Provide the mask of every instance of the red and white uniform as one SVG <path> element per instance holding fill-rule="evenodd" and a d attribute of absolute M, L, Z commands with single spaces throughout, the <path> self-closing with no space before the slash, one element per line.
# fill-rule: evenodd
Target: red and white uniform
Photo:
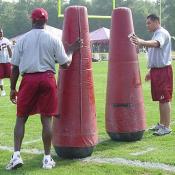
<path fill-rule="evenodd" d="M 60 39 L 55 37 L 50 34 L 44 29 L 33 29 L 25 34 L 23 38 L 19 41 L 17 43 L 14 49 L 12 60 L 13 65 L 19 66 L 19 71 L 23 78 L 19 88 L 19 91 L 17 97 L 17 116 L 20 117 L 31 115 L 39 113 L 43 116 L 52 116 L 57 115 L 58 100 L 57 97 L 57 88 L 55 78 L 54 76 L 55 72 L 55 63 L 59 63 L 60 65 L 64 64 L 70 60 L 65 52 L 64 47 Z"/>
<path fill-rule="evenodd" d="M 0 79 L 7 78 L 9 78 L 11 73 L 11 67 L 9 54 L 7 48 L 7 46 L 10 46 L 11 44 L 9 40 L 7 38 L 3 37 L 4 38 L 0 39 Z"/>

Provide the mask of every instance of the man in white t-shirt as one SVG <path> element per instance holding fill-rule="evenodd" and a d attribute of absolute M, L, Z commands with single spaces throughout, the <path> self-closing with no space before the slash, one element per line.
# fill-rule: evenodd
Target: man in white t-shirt
<path fill-rule="evenodd" d="M 45 25 L 48 19 L 47 11 L 42 8 L 37 8 L 32 11 L 31 17 L 32 21 L 32 30 L 26 33 L 21 40 L 18 41 L 14 49 L 13 56 L 11 61 L 13 66 L 11 78 L 11 87 L 10 98 L 12 102 L 17 104 L 17 112 L 16 123 L 14 131 L 14 152 L 10 161 L 10 162 L 5 169 L 10 170 L 15 169 L 23 165 L 23 161 L 21 157 L 20 152 L 22 141 L 24 136 L 25 124 L 29 116 L 35 114 L 40 114 L 41 118 L 42 128 L 42 137 L 44 148 L 43 168 L 47 169 L 51 169 L 56 165 L 50 154 L 52 133 L 52 116 L 57 116 L 58 114 L 57 108 L 58 106 L 57 88 L 54 75 L 55 73 L 55 64 L 59 63 L 62 68 L 68 68 L 72 60 L 71 55 L 82 46 L 82 41 L 79 39 L 69 46 L 66 53 L 63 45 L 60 39 L 55 37 L 47 32 L 45 29 Z M 20 73 L 22 76 L 22 80 L 17 94 L 16 89 L 16 84 Z"/>
<path fill-rule="evenodd" d="M 135 44 L 139 46 L 143 46 L 148 47 L 148 67 L 150 70 L 148 74 L 146 75 L 145 79 L 146 81 L 151 80 L 151 92 L 153 101 L 159 101 L 160 120 L 158 124 L 152 128 L 149 129 L 154 131 L 154 133 L 152 134 L 160 136 L 163 135 L 168 134 L 171 132 L 170 125 L 171 103 L 173 88 L 173 75 L 171 63 L 172 62 L 171 51 L 171 39 L 170 35 L 168 31 L 162 27 L 161 28 L 159 17 L 153 14 L 152 14 L 147 17 L 146 24 L 147 27 L 149 32 L 153 32 L 153 36 L 151 40 L 146 41 L 137 37 L 136 35 L 132 35 L 130 39 Z"/>
<path fill-rule="evenodd" d="M 5 96 L 6 94 L 6 93 L 3 86 L 3 79 L 6 78 L 10 78 L 11 70 L 10 57 L 11 59 L 12 53 L 10 46 L 11 45 L 9 40 L 3 36 L 3 30 L 4 29 L 0 28 L 0 84 L 1 96 Z"/>

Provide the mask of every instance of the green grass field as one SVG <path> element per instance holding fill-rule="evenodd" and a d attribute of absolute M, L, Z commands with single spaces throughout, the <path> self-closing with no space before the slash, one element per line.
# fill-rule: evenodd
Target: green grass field
<path fill-rule="evenodd" d="M 159 164 L 162 168 L 164 164 L 172 166 L 172 171 L 168 171 L 161 169 L 142 167 L 131 165 L 129 162 L 129 165 L 118 163 L 113 163 L 108 161 L 101 163 L 96 162 L 92 160 L 88 161 L 78 160 L 66 160 L 58 158 L 55 154 L 54 149 L 53 150 L 54 158 L 57 164 L 55 168 L 49 171 L 41 169 L 41 161 L 43 157 L 43 154 L 21 153 L 25 164 L 22 168 L 9 172 L 4 169 L 10 158 L 12 152 L 7 150 L 1 150 L 4 148 L 13 148 L 13 130 L 15 123 L 15 115 L 16 111 L 15 106 L 9 100 L 9 96 L 4 97 L 0 97 L 0 175 L 7 175 L 11 174 L 20 175 L 44 175 L 48 174 L 59 175 L 111 175 L 166 175 L 175 174 L 175 135 L 173 131 L 170 135 L 159 137 L 153 136 L 151 131 L 145 131 L 143 139 L 141 141 L 131 142 L 117 142 L 111 141 L 105 131 L 105 125 L 104 121 L 105 117 L 105 107 L 106 85 L 108 61 L 103 61 L 101 62 L 93 63 L 94 83 L 95 88 L 96 106 L 98 130 L 98 134 L 101 141 L 95 148 L 91 158 L 97 158 L 101 160 L 105 158 L 110 158 L 114 160 L 113 158 L 122 158 L 126 160 L 145 162 L 151 162 L 155 165 Z M 158 106 L 157 102 L 152 102 L 150 92 L 150 84 L 144 81 L 144 77 L 147 71 L 146 65 L 146 59 L 143 54 L 139 56 L 139 60 L 144 98 L 147 126 L 148 128 L 157 122 L 159 117 Z M 30 117 L 26 125 L 26 132 L 22 147 L 23 150 L 42 150 L 43 148 L 41 138 L 41 128 L 40 119 L 37 115 L 36 117 Z M 172 106 L 172 119 L 171 126 L 174 131 L 175 129 L 175 124 L 174 120 L 175 110 L 175 101 L 173 97 Z M 5 88 L 8 95 L 9 91 L 9 81 L 5 79 Z M 173 61 L 173 67 L 175 67 L 175 61 Z"/>

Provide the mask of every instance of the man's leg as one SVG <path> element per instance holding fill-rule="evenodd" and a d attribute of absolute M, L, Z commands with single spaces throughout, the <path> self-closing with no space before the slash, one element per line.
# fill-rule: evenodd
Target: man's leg
<path fill-rule="evenodd" d="M 44 146 L 44 151 L 45 155 L 50 155 L 51 144 L 52 134 L 52 117 L 48 116 L 41 116 L 42 130 L 42 138 Z"/>
<path fill-rule="evenodd" d="M 170 124 L 171 109 L 171 103 L 169 102 L 161 103 L 159 102 L 160 117 L 160 124 L 164 125 L 165 127 L 169 128 Z"/>
<path fill-rule="evenodd" d="M 6 94 L 5 90 L 4 89 L 3 83 L 3 79 L 0 79 L 0 84 L 1 96 L 5 96 Z"/>
<path fill-rule="evenodd" d="M 3 91 L 3 85 L 0 85 L 0 90 Z"/>
<path fill-rule="evenodd" d="M 51 148 L 52 132 L 52 117 L 50 116 L 41 116 L 42 129 L 42 138 L 44 146 L 44 151 L 43 166 L 44 169 L 53 169 L 51 168 L 55 167 L 55 163 L 53 159 L 51 157 L 50 152 Z"/>
<path fill-rule="evenodd" d="M 0 90 L 3 91 L 3 81 L 4 80 L 0 79 Z"/>
<path fill-rule="evenodd" d="M 28 118 L 28 116 L 26 117 L 17 117 L 16 120 L 16 124 L 14 130 L 14 149 L 15 153 L 16 151 L 20 151 L 23 138 L 24 138 L 25 128 L 25 124 Z"/>
<path fill-rule="evenodd" d="M 14 152 L 12 157 L 9 163 L 7 164 L 6 169 L 7 170 L 11 170 L 16 169 L 22 166 L 23 165 L 23 161 L 20 155 L 20 151 L 22 142 L 24 136 L 25 128 L 25 124 L 28 118 L 29 117 L 17 117 L 16 120 L 16 122 L 14 130 Z"/>

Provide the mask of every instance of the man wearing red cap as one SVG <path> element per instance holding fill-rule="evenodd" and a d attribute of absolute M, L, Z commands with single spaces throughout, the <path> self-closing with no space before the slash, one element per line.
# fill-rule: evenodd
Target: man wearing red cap
<path fill-rule="evenodd" d="M 23 165 L 23 161 L 21 157 L 20 152 L 22 141 L 24 136 L 25 124 L 27 120 L 29 115 L 37 114 L 41 114 L 42 132 L 42 137 L 44 148 L 43 168 L 50 169 L 55 166 L 55 162 L 53 160 L 50 155 L 52 132 L 52 116 L 56 116 L 58 114 L 57 108 L 58 104 L 56 83 L 54 75 L 55 73 L 55 63 L 59 63 L 62 68 L 68 68 L 71 62 L 71 55 L 82 46 L 82 41 L 79 39 L 69 46 L 66 54 L 63 45 L 60 39 L 53 36 L 46 31 L 44 27 L 48 19 L 48 15 L 46 11 L 42 8 L 37 8 L 32 11 L 31 17 L 32 21 L 32 30 L 26 33 L 24 37 L 16 44 L 13 55 L 12 60 L 13 69 L 12 69 L 10 98 L 12 102 L 17 104 L 17 111 L 16 124 L 14 130 L 14 153 L 9 163 L 5 169 L 10 170 L 15 169 Z M 20 73 L 22 76 L 22 80 L 19 88 L 18 95 L 16 89 L 16 84 Z"/>

